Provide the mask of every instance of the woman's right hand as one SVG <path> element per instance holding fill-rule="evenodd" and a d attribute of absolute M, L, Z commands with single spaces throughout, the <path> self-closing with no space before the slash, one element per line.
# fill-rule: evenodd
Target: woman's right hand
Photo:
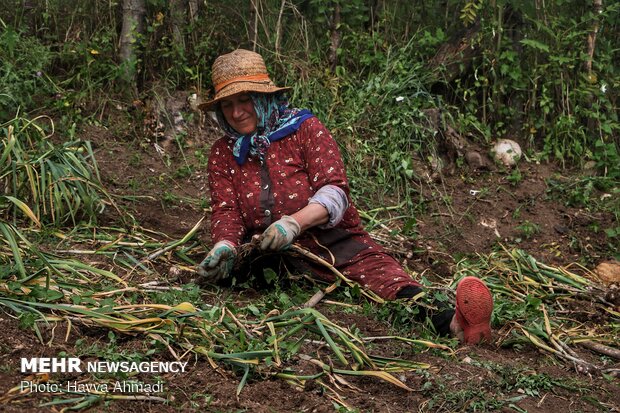
<path fill-rule="evenodd" d="M 207 281 L 214 282 L 227 278 L 230 274 L 233 267 L 236 255 L 236 250 L 234 245 L 228 241 L 218 241 L 210 251 L 205 258 L 197 268 L 198 274 L 206 278 Z"/>

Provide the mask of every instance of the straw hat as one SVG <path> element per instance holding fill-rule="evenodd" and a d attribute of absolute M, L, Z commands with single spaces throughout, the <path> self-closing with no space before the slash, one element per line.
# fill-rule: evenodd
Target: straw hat
<path fill-rule="evenodd" d="M 215 95 L 214 99 L 200 105 L 199 108 L 203 110 L 212 110 L 215 105 L 223 98 L 242 92 L 249 92 L 272 93 L 280 91 L 290 90 L 290 87 L 277 87 L 270 78 L 264 61 L 261 55 L 254 52 L 242 49 L 238 49 L 230 53 L 219 56 L 212 65 L 212 81 L 215 91 Z"/>

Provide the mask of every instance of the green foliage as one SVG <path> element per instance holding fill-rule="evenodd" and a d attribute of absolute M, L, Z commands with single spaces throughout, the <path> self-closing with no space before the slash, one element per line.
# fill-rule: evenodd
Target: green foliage
<path fill-rule="evenodd" d="M 537 224 L 531 222 L 527 220 L 523 222 L 518 226 L 515 228 L 527 239 L 529 239 L 540 232 L 540 226 Z"/>
<path fill-rule="evenodd" d="M 560 200 L 570 206 L 583 208 L 589 211 L 603 211 L 610 212 L 614 218 L 609 226 L 603 229 L 609 240 L 610 251 L 617 251 L 620 246 L 620 188 L 618 185 L 618 179 L 607 176 L 593 176 L 589 177 L 568 180 L 564 179 L 548 179 L 548 188 L 549 197 Z M 606 174 L 613 175 L 617 173 L 617 167 L 612 165 L 604 170 Z"/>
<path fill-rule="evenodd" d="M 460 18 L 464 25 L 466 26 L 470 25 L 474 23 L 477 17 L 478 11 L 482 6 L 482 0 L 467 1 L 461 10 Z"/>
<path fill-rule="evenodd" d="M 506 180 L 513 186 L 515 186 L 520 183 L 523 179 L 523 176 L 518 166 L 512 170 L 510 174 L 506 176 Z"/>
<path fill-rule="evenodd" d="M 417 177 L 414 171 L 414 157 L 424 157 L 433 155 L 435 126 L 429 121 L 425 110 L 436 108 L 441 105 L 440 99 L 431 95 L 424 86 L 426 79 L 423 67 L 417 59 L 416 45 L 413 40 L 401 47 L 384 47 L 375 37 L 349 34 L 344 41 L 351 43 L 350 47 L 361 50 L 361 58 L 356 60 L 355 71 L 350 73 L 343 67 L 337 71 L 337 76 L 327 73 L 318 74 L 306 82 L 293 81 L 294 86 L 293 99 L 297 105 L 308 107 L 327 123 L 340 145 L 350 178 L 351 187 L 357 199 L 369 199 L 390 204 L 404 202 L 406 210 L 411 211 L 418 205 L 414 183 Z M 373 53 L 378 42 L 382 53 Z M 365 73 L 361 78 L 354 73 Z"/>
<path fill-rule="evenodd" d="M 106 195 L 105 190 L 100 186 L 98 172 L 92 149 L 88 142 L 72 141 L 54 145 L 50 140 L 51 134 L 46 133 L 44 128 L 38 125 L 39 119 L 29 120 L 21 118 L 16 118 L 5 124 L 1 125 L 2 139 L 0 143 L 0 185 L 4 194 L 0 199 L 4 219 L 9 219 L 11 212 L 15 218 L 18 210 L 39 226 L 42 221 L 55 224 L 74 223 L 83 218 L 88 221 L 94 220 L 103 207 L 102 197 Z"/>
<path fill-rule="evenodd" d="M 116 45 L 118 41 L 115 29 L 105 27 L 100 30 L 91 34 L 86 40 L 74 39 L 63 43 L 56 55 L 57 62 L 55 69 L 60 80 L 56 85 L 59 89 L 55 107 L 66 114 L 69 107 L 78 114 L 87 107 L 91 110 L 99 108 L 97 100 L 102 98 L 102 92 L 115 93 L 122 93 L 127 86 L 119 82 L 124 74 L 124 67 L 118 64 L 117 57 L 118 51 Z"/>
<path fill-rule="evenodd" d="M 617 84 L 618 69 L 608 60 L 618 53 L 610 42 L 617 20 L 618 4 L 608 5 L 600 16 L 596 16 L 584 9 L 582 14 L 564 14 L 554 3 L 541 13 L 528 6 L 511 2 L 497 2 L 491 7 L 481 9 L 481 35 L 475 38 L 475 46 L 481 49 L 482 57 L 472 63 L 473 78 L 463 77 L 457 80 L 455 94 L 462 99 L 458 104 L 468 113 L 476 113 L 478 119 L 490 126 L 490 137 L 500 137 L 510 134 L 529 138 L 531 144 L 542 148 L 543 157 L 578 162 L 594 158 L 595 143 L 599 141 L 606 145 L 618 145 L 618 133 L 620 129 L 615 102 L 617 95 L 609 90 L 610 83 Z M 607 30 L 598 34 L 592 74 L 583 69 L 586 56 L 582 44 L 597 19 Z M 570 1 L 563 6 L 576 10 L 583 7 L 583 3 Z"/>
<path fill-rule="evenodd" d="M 203 304 L 200 294 L 201 290 L 197 285 L 191 283 L 187 284 L 183 284 L 180 289 L 171 289 L 167 291 L 152 294 L 150 299 L 154 302 L 173 306 L 181 302 L 188 302 L 197 305 Z"/>
<path fill-rule="evenodd" d="M 7 119 L 21 108 L 22 112 L 32 110 L 37 103 L 35 99 L 42 97 L 49 97 L 53 90 L 52 84 L 48 79 L 48 69 L 51 63 L 52 55 L 48 47 L 37 38 L 23 34 L 8 25 L 7 27 L 0 18 L 0 120 Z"/>
<path fill-rule="evenodd" d="M 606 155 L 618 149 L 619 124 L 617 105 L 618 76 L 617 59 L 618 4 L 605 4 L 601 14 L 594 15 L 583 2 L 572 0 L 535 7 L 528 3 L 505 1 L 489 3 L 477 0 L 437 8 L 415 3 L 315 0 L 284 6 L 277 0 L 260 5 L 257 16 L 249 16 L 249 8 L 234 10 L 218 2 L 202 3 L 194 19 L 173 27 L 176 17 L 168 1 L 146 1 L 146 33 L 139 38 L 138 89 L 148 90 L 149 84 L 163 80 L 171 88 L 210 89 L 210 65 L 216 56 L 235 47 L 259 48 L 277 82 L 294 86 L 293 104 L 309 107 L 329 125 L 344 150 L 353 182 L 379 181 L 376 187 L 355 194 L 363 198 L 392 185 L 392 192 L 412 203 L 414 197 L 408 181 L 416 178 L 412 155 L 420 151 L 423 160 L 433 151 L 433 135 L 425 109 L 441 108 L 444 119 L 455 123 L 459 131 L 489 141 L 505 135 L 514 135 L 540 151 L 539 158 L 555 158 L 567 163 L 594 159 L 601 169 L 616 167 L 613 158 Z M 124 71 L 118 57 L 119 3 L 93 4 L 78 1 L 72 8 L 57 0 L 33 6 L 31 20 L 20 13 L 21 2 L 11 2 L 0 37 L 0 55 L 2 59 L 0 103 L 29 110 L 48 99 L 63 119 L 67 129 L 106 109 L 106 100 L 119 95 L 127 100 L 132 91 L 121 81 Z M 460 76 L 445 85 L 441 95 L 429 92 L 436 89 L 451 62 L 428 65 L 440 46 L 461 36 L 463 27 L 479 25 L 467 46 L 475 50 L 473 61 L 458 61 Z M 600 24 L 592 72 L 585 72 L 585 39 L 596 21 Z M 338 60 L 335 71 L 326 70 L 333 29 L 337 29 L 341 39 L 337 52 Z M 333 26 L 335 6 L 340 8 L 340 24 Z"/>
<path fill-rule="evenodd" d="M 620 156 L 617 145 L 612 142 L 607 143 L 601 140 L 597 140 L 594 145 L 593 158 L 596 163 L 596 167 L 601 171 L 603 176 L 611 181 L 611 182 L 620 180 Z"/>
<path fill-rule="evenodd" d="M 228 34 L 224 27 L 239 27 L 239 21 L 238 16 L 229 16 L 222 10 L 221 6 L 208 2 L 203 5 L 203 12 L 196 15 L 195 20 L 187 22 L 178 27 L 180 42 L 173 34 L 174 30 L 171 26 L 173 19 L 172 12 L 167 1 L 147 1 L 146 33 L 142 41 L 144 47 L 140 58 L 141 76 L 144 83 L 149 83 L 154 79 L 163 80 L 172 88 L 201 90 L 205 84 L 210 84 L 211 63 L 222 51 L 229 51 L 239 46 Z"/>
<path fill-rule="evenodd" d="M 496 394 L 488 394 L 479 388 L 472 388 L 468 386 L 464 389 L 456 390 L 453 385 L 444 382 L 434 383 L 428 380 L 422 388 L 426 396 L 430 398 L 426 406 L 429 411 L 435 411 L 440 408 L 450 411 L 496 411 L 501 408 L 505 403 L 498 399 Z"/>

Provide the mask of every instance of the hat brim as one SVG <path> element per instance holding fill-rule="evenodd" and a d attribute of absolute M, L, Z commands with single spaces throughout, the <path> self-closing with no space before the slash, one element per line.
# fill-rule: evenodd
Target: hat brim
<path fill-rule="evenodd" d="M 282 91 L 288 91 L 292 89 L 291 87 L 278 87 L 269 82 L 268 83 L 262 82 L 242 81 L 233 83 L 220 90 L 212 100 L 199 105 L 198 106 L 199 110 L 208 111 L 213 110 L 218 103 L 223 99 L 240 93 L 254 92 L 261 93 L 274 93 Z"/>

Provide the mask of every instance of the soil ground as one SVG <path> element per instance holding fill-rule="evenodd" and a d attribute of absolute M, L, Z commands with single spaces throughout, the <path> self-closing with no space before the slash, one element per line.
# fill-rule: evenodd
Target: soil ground
<path fill-rule="evenodd" d="M 591 268 L 609 257 L 609 241 L 603 230 L 613 223 L 614 215 L 571 207 L 549 196 L 548 178 L 559 180 L 570 174 L 553 164 L 524 162 L 520 165 L 521 179 L 509 181 L 510 173 L 493 168 L 485 171 L 474 171 L 464 167 L 440 181 L 420 184 L 420 191 L 428 201 L 425 214 L 417 217 L 419 238 L 410 246 L 414 252 L 407 260 L 408 267 L 432 278 L 444 279 L 452 275 L 457 258 L 471 254 L 488 254 L 501 243 L 521 248 L 547 264 L 564 265 L 579 261 Z M 394 342 L 377 343 L 372 350 L 382 355 L 403 357 L 430 364 L 430 369 L 403 374 L 399 378 L 415 391 L 408 392 L 386 383 L 365 378 L 349 380 L 351 387 L 341 385 L 338 393 L 347 405 L 364 412 L 459 411 L 574 412 L 620 411 L 620 389 L 619 380 L 576 373 L 574 368 L 531 346 L 501 348 L 498 341 L 475 347 L 461 346 L 452 358 L 432 351 L 419 352 Z M 194 128 L 182 151 L 173 141 L 161 155 L 155 148 L 156 138 L 139 138 L 101 127 L 92 126 L 82 131 L 83 138 L 92 141 L 104 184 L 113 194 L 137 196 L 132 200 L 121 201 L 130 209 L 141 226 L 177 238 L 183 236 L 208 212 L 203 207 L 207 204 L 206 155 L 214 135 L 205 129 Z M 93 407 L 91 411 L 130 412 L 225 411 L 270 412 L 330 412 L 336 410 L 329 394 L 320 387 L 311 385 L 298 389 L 279 379 L 267 377 L 251 379 L 237 398 L 236 391 L 240 376 L 225 368 L 215 369 L 204 359 L 191 359 L 188 374 L 164 375 L 167 402 L 143 401 L 109 401 Z M 18 374 L 20 357 L 55 356 L 62 351 L 70 353 L 79 337 L 85 345 L 107 340 L 107 331 L 74 328 L 65 342 L 66 325 L 58 324 L 54 330 L 42 331 L 43 345 L 31 330 L 21 330 L 17 321 L 5 313 L 0 315 L 0 396 L 0 410 L 8 412 L 59 411 L 63 406 L 40 407 L 40 402 L 52 400 L 49 394 L 34 393 L 27 397 L 10 396 L 7 392 L 25 378 Z M 380 320 L 359 314 L 346 314 L 325 302 L 316 307 L 341 325 L 355 324 L 364 333 L 371 336 L 390 335 L 390 326 Z M 118 339 L 118 347 L 144 354 L 150 345 L 139 337 L 125 336 Z M 601 357 L 578 347 L 580 357 L 600 363 Z M 112 222 L 119 217 L 109 208 L 101 222 Z M 609 367 L 620 367 L 613 359 L 605 359 Z M 525 221 L 530 223 L 525 231 L 519 228 Z M 214 300 L 212 292 L 205 296 L 205 301 Z M 208 231 L 205 227 L 204 240 L 208 244 Z M 314 367 L 309 365 L 304 368 L 312 372 Z"/>

